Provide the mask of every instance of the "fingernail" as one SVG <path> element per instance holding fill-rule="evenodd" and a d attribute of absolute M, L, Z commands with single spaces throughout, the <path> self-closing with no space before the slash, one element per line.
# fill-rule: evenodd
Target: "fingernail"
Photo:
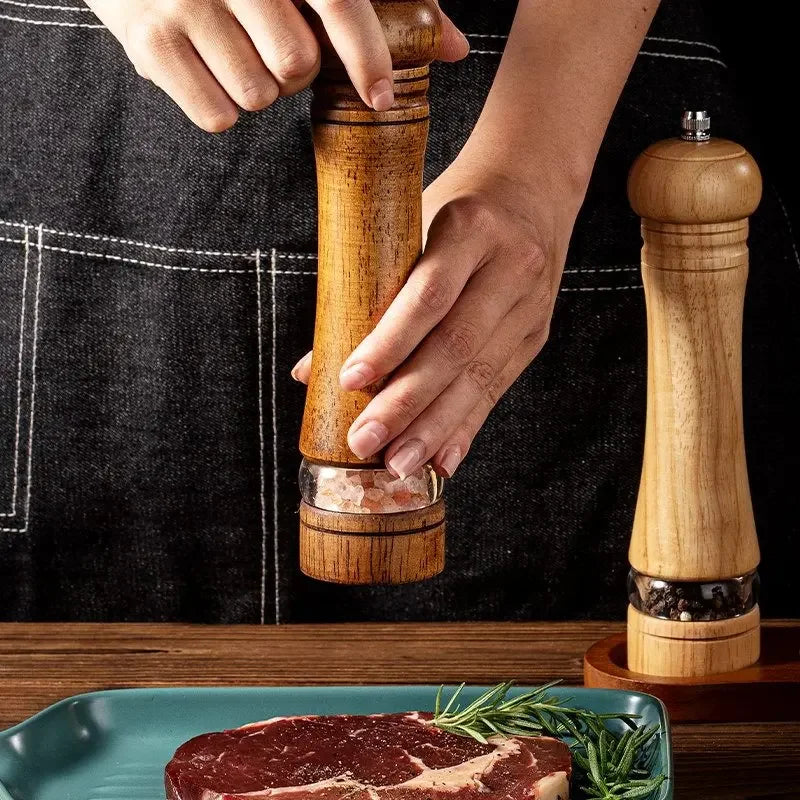
<path fill-rule="evenodd" d="M 454 445 L 446 448 L 439 462 L 440 469 L 445 473 L 446 477 L 451 478 L 460 464 L 462 459 L 461 449 Z"/>
<path fill-rule="evenodd" d="M 373 84 L 369 91 L 369 96 L 371 104 L 374 110 L 379 111 L 385 111 L 392 107 L 394 103 L 394 93 L 390 81 L 385 78 L 381 78 Z"/>
<path fill-rule="evenodd" d="M 341 370 L 340 375 L 340 385 L 343 390 L 350 391 L 362 388 L 372 381 L 375 377 L 374 370 L 366 364 L 362 362 L 358 362 Z"/>
<path fill-rule="evenodd" d="M 398 474 L 401 479 L 405 479 L 409 475 L 413 473 L 423 460 L 424 454 L 424 447 L 422 441 L 415 439 L 405 443 L 389 461 L 389 466 Z"/>
<path fill-rule="evenodd" d="M 300 380 L 299 375 L 300 371 L 304 368 L 311 359 L 312 355 L 311 353 L 308 353 L 302 357 L 291 370 L 291 375 L 294 380 L 298 381 Z"/>
<path fill-rule="evenodd" d="M 381 448 L 388 438 L 388 429 L 381 423 L 374 421 L 369 421 L 348 435 L 348 443 L 352 451 L 358 458 L 365 459 L 372 455 Z"/>

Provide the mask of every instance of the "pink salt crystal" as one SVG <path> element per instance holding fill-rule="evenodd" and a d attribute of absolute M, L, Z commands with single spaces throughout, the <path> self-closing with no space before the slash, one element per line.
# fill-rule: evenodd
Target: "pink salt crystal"
<path fill-rule="evenodd" d="M 396 503 L 402 506 L 407 505 L 413 496 L 407 488 L 403 487 L 393 492 L 392 497 Z"/>
<path fill-rule="evenodd" d="M 391 497 L 385 496 L 380 505 L 380 511 L 384 513 L 391 513 L 396 512 L 401 510 L 399 505 Z"/>
<path fill-rule="evenodd" d="M 406 479 L 405 484 L 406 488 L 413 494 L 427 494 L 428 488 L 426 476 L 412 475 Z"/>
<path fill-rule="evenodd" d="M 389 473 L 382 471 L 374 471 L 374 486 L 379 489 L 384 489 L 395 480 L 392 477 Z"/>

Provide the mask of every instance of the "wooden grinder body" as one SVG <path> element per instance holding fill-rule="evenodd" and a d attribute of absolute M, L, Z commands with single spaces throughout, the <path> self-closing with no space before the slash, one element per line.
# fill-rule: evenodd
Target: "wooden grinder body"
<path fill-rule="evenodd" d="M 642 217 L 642 273 L 647 306 L 648 346 L 647 415 L 643 469 L 629 553 L 631 566 L 642 574 L 671 581 L 705 583 L 747 575 L 757 568 L 759 557 L 745 458 L 742 412 L 741 356 L 743 303 L 748 270 L 748 218 L 760 202 L 761 178 L 755 162 L 742 147 L 730 141 L 712 138 L 708 141 L 665 140 L 648 148 L 633 166 L 627 185 L 632 209 Z M 652 675 L 690 677 L 730 671 L 752 664 L 759 656 L 759 612 L 757 606 L 740 617 L 710 621 L 680 621 L 650 617 L 630 605 L 628 619 L 628 667 L 633 671 Z"/>
<path fill-rule="evenodd" d="M 383 26 L 394 64 L 395 104 L 386 112 L 375 112 L 361 101 L 315 17 L 310 20 L 323 46 L 323 67 L 313 87 L 312 124 L 318 186 L 318 287 L 313 360 L 299 445 L 305 459 L 329 466 L 383 468 L 382 452 L 362 462 L 347 445 L 347 430 L 386 382 L 379 382 L 359 391 L 342 391 L 339 386 L 339 369 L 356 346 L 370 333 L 404 284 L 422 251 L 421 198 L 429 113 L 427 97 L 429 65 L 438 53 L 441 34 L 439 13 L 432 0 L 376 0 L 372 3 Z M 318 579 L 342 583 L 401 583 L 431 577 L 442 570 L 444 561 L 444 508 L 442 501 L 416 511 L 388 514 L 345 514 L 317 509 L 303 502 L 300 512 L 300 559 L 302 572 Z"/>

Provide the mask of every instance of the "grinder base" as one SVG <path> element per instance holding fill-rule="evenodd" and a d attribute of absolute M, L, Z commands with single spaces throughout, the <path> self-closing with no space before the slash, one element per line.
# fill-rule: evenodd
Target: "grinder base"
<path fill-rule="evenodd" d="M 665 677 L 695 677 L 730 672 L 749 666 L 758 660 L 760 647 L 760 613 L 757 605 L 744 615 L 723 620 L 698 622 L 683 622 L 651 617 L 628 605 L 628 668 L 634 672 Z"/>
<path fill-rule="evenodd" d="M 587 687 L 636 691 L 654 695 L 664 702 L 673 722 L 702 722 L 797 721 L 800 707 L 800 621 L 767 621 L 761 628 L 761 656 L 755 664 L 735 671 L 696 677 L 661 677 L 634 672 L 628 666 L 626 633 L 619 633 L 597 642 L 588 649 L 584 661 L 584 682 Z"/>
<path fill-rule="evenodd" d="M 410 583 L 433 577 L 443 571 L 445 558 L 444 502 L 440 500 L 425 508 L 407 512 L 383 514 L 340 513 L 319 509 L 303 502 L 300 508 L 300 567 L 303 573 L 318 580 L 351 585 Z"/>

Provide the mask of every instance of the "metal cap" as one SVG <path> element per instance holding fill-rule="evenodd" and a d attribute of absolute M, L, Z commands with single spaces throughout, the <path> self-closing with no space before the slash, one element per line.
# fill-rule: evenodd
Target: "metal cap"
<path fill-rule="evenodd" d="M 710 116 L 707 111 L 687 111 L 683 112 L 681 123 L 681 138 L 687 141 L 706 141 L 710 139 Z"/>

